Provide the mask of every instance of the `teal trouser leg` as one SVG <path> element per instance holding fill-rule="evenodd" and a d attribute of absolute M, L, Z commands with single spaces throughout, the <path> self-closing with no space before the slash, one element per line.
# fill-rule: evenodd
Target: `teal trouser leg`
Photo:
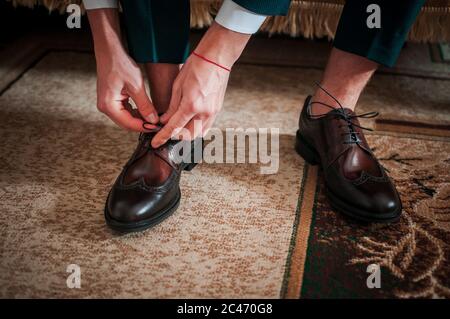
<path fill-rule="evenodd" d="M 184 62 L 189 53 L 190 4 L 189 6 L 189 0 L 178 0 L 174 1 L 164 0 L 121 0 L 123 12 L 126 32 L 130 56 L 138 63 L 164 63 L 179 64 Z"/>
<path fill-rule="evenodd" d="M 406 1 L 392 0 L 347 0 L 342 13 L 337 30 L 334 42 L 334 46 L 339 49 L 362 56 L 386 66 L 393 66 L 399 55 L 411 27 L 426 0 L 410 0 Z M 369 4 L 379 4 L 381 11 L 381 28 L 377 29 L 369 29 L 366 22 L 369 15 L 366 11 Z"/>

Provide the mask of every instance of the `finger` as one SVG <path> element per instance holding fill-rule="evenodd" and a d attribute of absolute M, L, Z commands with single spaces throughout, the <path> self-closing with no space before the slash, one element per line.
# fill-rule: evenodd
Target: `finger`
<path fill-rule="evenodd" d="M 201 136 L 203 136 L 203 130 L 204 126 L 209 120 L 208 118 L 200 116 L 194 116 L 185 127 L 187 133 L 188 132 L 187 136 L 182 136 L 183 141 L 184 140 L 191 140 Z"/>
<path fill-rule="evenodd" d="M 123 128 L 129 130 L 139 132 L 144 132 L 151 129 L 149 126 L 143 127 L 144 122 L 141 119 L 133 117 L 129 111 L 125 108 L 123 101 L 112 101 L 110 106 L 105 113 L 109 117 L 118 125 Z"/>
<path fill-rule="evenodd" d="M 137 109 L 133 108 L 131 104 L 130 105 L 129 100 L 128 98 L 121 103 L 123 104 L 125 109 L 135 118 L 143 120 L 143 119 L 141 115 L 138 111 Z M 152 124 L 146 121 L 144 121 L 143 124 L 143 128 L 150 131 L 155 130 L 158 126 L 159 125 Z"/>
<path fill-rule="evenodd" d="M 215 116 L 208 118 L 203 124 L 202 131 L 202 137 L 205 137 L 209 131 L 212 127 L 215 121 Z"/>
<path fill-rule="evenodd" d="M 181 93 L 181 89 L 177 88 L 179 87 L 174 86 L 172 90 L 171 98 L 170 101 L 169 106 L 166 112 L 161 116 L 160 121 L 162 124 L 166 124 L 170 119 L 176 112 L 180 104 L 182 95 Z"/>
<path fill-rule="evenodd" d="M 127 98 L 126 101 L 123 102 L 123 104 L 126 110 L 134 117 L 140 119 L 142 119 L 142 117 L 137 109 L 133 108 L 131 104 L 129 102 Z"/>
<path fill-rule="evenodd" d="M 152 147 L 156 148 L 165 143 L 178 131 L 186 126 L 187 123 L 191 120 L 195 113 L 187 113 L 181 106 L 176 113 L 171 117 L 167 124 L 165 124 L 161 130 L 156 134 L 152 140 Z"/>
<path fill-rule="evenodd" d="M 159 120 L 158 115 L 156 111 L 145 90 L 144 86 L 136 91 L 129 92 L 130 96 L 135 103 L 139 112 L 144 119 L 148 122 L 155 124 L 157 124 Z"/>

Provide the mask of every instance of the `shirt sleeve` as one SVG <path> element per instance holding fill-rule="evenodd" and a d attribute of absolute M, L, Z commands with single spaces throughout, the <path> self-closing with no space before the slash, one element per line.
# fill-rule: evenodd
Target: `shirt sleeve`
<path fill-rule="evenodd" d="M 83 0 L 83 3 L 86 10 L 96 9 L 105 8 L 117 8 L 118 6 L 118 0 Z"/>
<path fill-rule="evenodd" d="M 222 26 L 233 31 L 241 33 L 250 34 L 256 33 L 266 18 L 268 16 L 255 13 L 244 8 L 240 6 L 231 0 L 225 0 L 222 5 L 215 19 L 216 22 Z"/>

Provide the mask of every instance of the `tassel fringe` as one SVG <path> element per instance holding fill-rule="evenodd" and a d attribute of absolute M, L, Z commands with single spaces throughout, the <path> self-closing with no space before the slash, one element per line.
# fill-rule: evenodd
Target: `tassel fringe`
<path fill-rule="evenodd" d="M 261 28 L 261 32 L 265 32 L 270 35 L 277 34 L 287 34 L 293 37 L 297 37 L 301 36 L 309 39 L 326 37 L 330 40 L 333 40 L 343 6 L 341 1 L 334 3 L 310 0 L 311 1 L 297 0 L 293 0 L 289 11 L 286 17 L 278 16 L 267 18 Z M 414 42 L 428 42 L 432 43 L 441 42 L 450 42 L 450 5 L 448 1 L 436 2 L 434 5 L 431 0 L 431 6 L 425 5 L 418 17 L 411 30 L 408 39 Z M 212 23 L 217 12 L 222 2 L 221 0 L 191 0 L 191 27 L 200 29 L 208 26 Z M 43 5 L 51 11 L 57 10 L 61 13 L 65 13 L 67 5 L 73 3 L 80 4 L 82 0 L 8 0 L 15 6 L 24 6 L 32 8 L 37 5 Z"/>

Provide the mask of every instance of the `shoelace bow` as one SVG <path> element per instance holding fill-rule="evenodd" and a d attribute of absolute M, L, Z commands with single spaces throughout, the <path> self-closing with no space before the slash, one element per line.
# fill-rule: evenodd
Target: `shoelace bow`
<path fill-rule="evenodd" d="M 150 140 L 150 139 L 153 135 L 151 134 L 156 133 L 161 129 L 161 127 L 160 125 L 152 129 L 147 129 L 145 126 L 145 124 L 154 125 L 154 124 L 147 122 L 144 121 L 143 125 L 142 125 L 146 132 L 141 132 L 139 138 L 141 140 Z M 148 147 L 146 147 L 146 152 L 153 152 L 157 149 L 155 149 L 150 145 L 150 141 Z"/>
<path fill-rule="evenodd" d="M 353 144 L 358 143 L 362 140 L 359 139 L 359 133 L 353 127 L 357 127 L 363 130 L 373 131 L 373 129 L 361 126 L 362 125 L 357 124 L 352 121 L 355 118 L 373 118 L 379 115 L 379 113 L 375 111 L 365 113 L 358 115 L 351 115 L 346 112 L 344 108 L 338 100 L 324 88 L 318 83 L 315 84 L 335 101 L 339 106 L 339 108 L 336 108 L 328 104 L 322 102 L 316 101 L 310 102 L 310 105 L 315 104 L 319 104 L 327 107 L 338 112 L 334 113 L 347 123 L 339 125 L 339 129 L 340 127 L 347 126 L 349 130 L 345 133 L 341 133 L 341 136 L 350 135 L 350 141 L 342 142 L 345 144 Z M 311 118 L 319 118 L 328 114 L 327 112 L 322 114 L 314 115 L 310 115 Z"/>
<path fill-rule="evenodd" d="M 152 153 L 159 157 L 160 158 L 170 166 L 176 170 L 177 168 L 173 163 L 164 156 L 160 154 L 159 149 L 160 151 L 161 147 L 156 148 L 156 149 L 152 147 L 149 142 L 149 146 L 145 148 L 145 151 L 139 156 L 135 158 L 135 161 L 137 161 L 148 153 Z M 147 140 L 151 139 L 150 138 L 152 133 L 157 133 L 162 127 L 162 126 L 158 124 L 159 125 L 155 128 L 150 130 L 144 127 L 145 123 L 151 124 L 152 123 L 144 122 L 143 127 L 148 131 L 144 133 L 140 133 L 140 139 Z"/>
<path fill-rule="evenodd" d="M 142 127 L 146 130 L 148 131 L 144 133 L 155 133 L 159 131 L 162 127 L 162 125 L 161 123 L 155 124 L 148 122 L 144 121 L 142 125 Z M 157 126 L 155 128 L 151 129 L 147 129 L 146 126 L 147 125 Z"/>

